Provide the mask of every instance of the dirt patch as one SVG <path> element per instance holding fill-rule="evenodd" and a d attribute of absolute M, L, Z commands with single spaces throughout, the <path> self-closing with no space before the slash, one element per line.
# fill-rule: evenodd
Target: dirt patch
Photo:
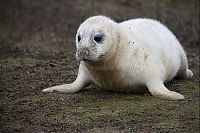
<path fill-rule="evenodd" d="M 29 3 L 24 0 L 19 1 L 15 0 L 11 1 L 7 0 L 0 5 L 1 15 L 0 30 L 0 123 L 0 131 L 3 132 L 92 132 L 175 132 L 199 132 L 199 45 L 199 5 L 196 0 L 190 1 L 161 1 L 153 0 L 149 3 L 138 0 L 100 1 L 87 0 L 86 3 L 80 0 L 74 1 L 70 1 L 61 0 L 58 2 L 54 0 L 50 1 L 44 0 L 40 1 L 36 0 Z M 194 73 L 194 77 L 190 80 L 174 80 L 168 83 L 167 87 L 184 95 L 186 99 L 182 101 L 170 101 L 158 99 L 147 93 L 143 94 L 130 94 L 101 91 L 97 86 L 93 85 L 75 94 L 41 93 L 42 89 L 52 86 L 65 83 L 69 83 L 75 80 L 78 69 L 78 63 L 75 58 L 74 36 L 77 28 L 82 21 L 89 16 L 95 14 L 104 14 L 112 17 L 118 21 L 138 17 L 150 17 L 158 19 L 169 27 L 177 36 L 183 45 L 187 52 L 190 67 Z"/>

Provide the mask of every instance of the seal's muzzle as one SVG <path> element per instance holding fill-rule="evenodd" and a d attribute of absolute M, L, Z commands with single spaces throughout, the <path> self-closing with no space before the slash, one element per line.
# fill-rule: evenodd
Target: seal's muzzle
<path fill-rule="evenodd" d="M 82 48 L 78 50 L 78 60 L 81 60 L 79 61 L 83 60 L 87 60 L 89 55 L 90 55 L 90 52 L 88 48 Z"/>

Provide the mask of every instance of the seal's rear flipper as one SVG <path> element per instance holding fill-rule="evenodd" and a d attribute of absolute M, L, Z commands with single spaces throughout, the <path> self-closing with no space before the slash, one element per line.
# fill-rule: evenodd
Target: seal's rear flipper
<path fill-rule="evenodd" d="M 154 81 L 154 82 L 147 83 L 149 84 L 147 86 L 149 90 L 153 96 L 166 99 L 171 100 L 183 100 L 184 98 L 184 96 L 183 95 L 173 91 L 168 90 L 164 85 L 162 82 L 158 82 Z"/>

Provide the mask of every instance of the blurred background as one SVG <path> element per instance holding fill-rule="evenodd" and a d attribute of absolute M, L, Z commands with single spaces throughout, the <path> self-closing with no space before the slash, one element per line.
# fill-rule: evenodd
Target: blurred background
<path fill-rule="evenodd" d="M 74 43 L 76 31 L 80 24 L 89 17 L 95 15 L 106 15 L 118 22 L 129 19 L 141 17 L 141 18 L 145 17 L 159 20 L 173 31 L 177 37 L 185 47 L 197 47 L 199 44 L 199 0 L 153 0 L 149 1 L 137 0 L 103 0 L 99 1 L 95 0 L 42 0 L 1 0 L 0 9 L 0 50 L 1 54 L 7 52 L 27 51 L 36 53 L 44 51 L 53 52 L 64 51 L 70 49 L 75 49 L 75 45 Z"/>
<path fill-rule="evenodd" d="M 199 0 L 1 0 L 0 3 L 0 132 L 53 132 L 57 131 L 64 132 L 137 132 L 143 133 L 154 132 L 199 132 L 199 66 L 199 50 L 200 46 L 199 35 Z M 92 86 L 76 94 L 60 94 L 52 93 L 44 94 L 40 92 L 45 88 L 65 83 L 72 83 L 76 77 L 79 63 L 75 58 L 75 37 L 76 31 L 79 26 L 84 20 L 93 15 L 105 15 L 110 17 L 117 22 L 135 18 L 150 18 L 158 20 L 165 25 L 174 33 L 185 49 L 188 57 L 190 67 L 195 76 L 190 80 L 174 80 L 166 84 L 167 88 L 185 95 L 185 101 L 173 101 L 161 100 L 151 96 L 149 93 L 137 95 L 138 94 L 128 94 L 100 91 L 98 87 Z"/>

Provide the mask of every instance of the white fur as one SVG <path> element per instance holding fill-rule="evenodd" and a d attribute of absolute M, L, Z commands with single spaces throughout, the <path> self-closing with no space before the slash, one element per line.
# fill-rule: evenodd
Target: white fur
<path fill-rule="evenodd" d="M 67 93 L 73 93 L 78 91 L 94 82 L 102 88 L 115 91 L 128 92 L 143 92 L 146 86 L 153 96 L 155 96 L 167 99 L 176 100 L 184 99 L 184 96 L 176 92 L 170 91 L 164 86 L 164 82 L 171 80 L 176 76 L 182 78 L 191 78 L 193 74 L 188 68 L 188 65 L 186 55 L 182 47 L 179 42 L 170 30 L 169 30 L 163 25 L 157 21 L 150 19 L 134 19 L 120 23 L 117 23 L 107 17 L 101 16 L 95 16 L 88 19 L 81 24 L 77 32 L 77 37 L 79 34 L 82 38 L 80 42 L 76 41 L 77 53 L 82 48 L 93 48 L 90 57 L 88 57 L 89 61 L 81 61 L 79 69 L 79 73 L 77 79 L 71 84 L 67 84 L 48 88 L 43 90 L 43 92 L 49 92 L 54 90 Z M 92 43 L 93 34 L 99 33 L 100 32 L 105 35 L 103 43 L 99 44 Z"/>

